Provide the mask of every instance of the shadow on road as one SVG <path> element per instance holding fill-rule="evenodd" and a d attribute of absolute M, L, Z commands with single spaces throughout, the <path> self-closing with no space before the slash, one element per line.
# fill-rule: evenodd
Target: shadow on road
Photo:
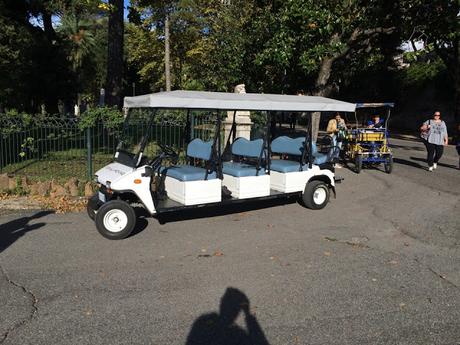
<path fill-rule="evenodd" d="M 450 168 L 457 169 L 457 166 L 449 164 L 445 164 L 445 163 L 438 162 L 438 166 Z M 411 160 L 418 161 L 426 163 L 427 162 L 426 159 L 415 157 L 410 157 Z M 441 158 L 442 160 L 442 157 Z"/>
<path fill-rule="evenodd" d="M 219 313 L 215 313 L 204 314 L 195 320 L 189 333 L 187 338 L 186 345 L 269 345 L 264 333 L 259 324 L 255 316 L 250 313 L 250 306 L 248 297 L 241 291 L 237 289 L 229 287 L 221 298 L 220 308 Z M 241 311 L 244 314 L 246 330 L 235 323 Z"/>
<path fill-rule="evenodd" d="M 295 203 L 298 201 L 298 197 L 291 196 L 293 197 L 285 197 L 277 199 L 251 201 L 247 201 L 243 203 L 230 204 L 224 205 L 203 207 L 191 209 L 187 209 L 179 211 L 160 214 L 157 217 L 158 221 L 162 224 L 179 221 L 194 219 L 206 218 L 238 213 L 268 208 Z"/>
<path fill-rule="evenodd" d="M 421 169 L 425 170 L 427 169 L 423 166 L 417 163 L 412 161 L 399 158 L 395 158 L 397 157 L 393 158 L 394 163 L 405 165 Z"/>
<path fill-rule="evenodd" d="M 425 149 L 424 147 L 414 146 L 400 145 L 394 144 L 390 144 L 391 149 L 392 148 L 396 148 L 409 151 L 425 151 Z"/>
<path fill-rule="evenodd" d="M 129 237 L 133 237 L 141 232 L 148 226 L 148 222 L 146 218 L 150 217 L 150 216 L 143 206 L 138 208 L 135 208 L 136 218 L 136 224 L 133 230 L 129 236 Z"/>
<path fill-rule="evenodd" d="M 6 249 L 26 233 L 43 227 L 47 223 L 41 223 L 29 224 L 30 221 L 36 219 L 43 217 L 55 212 L 51 211 L 40 211 L 28 217 L 22 217 L 0 225 L 0 253 Z"/>

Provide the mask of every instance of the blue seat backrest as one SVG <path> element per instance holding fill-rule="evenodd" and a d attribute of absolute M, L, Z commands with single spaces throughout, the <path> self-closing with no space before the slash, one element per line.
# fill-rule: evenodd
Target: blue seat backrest
<path fill-rule="evenodd" d="M 312 143 L 312 155 L 315 156 L 319 154 L 318 149 L 316 143 Z"/>
<path fill-rule="evenodd" d="M 331 142 L 331 146 L 328 151 L 327 154 L 327 160 L 328 162 L 333 160 L 339 158 L 340 152 L 340 148 L 338 145 L 337 138 L 333 135 Z M 326 155 L 319 152 L 318 153 L 318 149 L 316 143 L 312 143 L 312 156 L 317 157 L 323 156 Z"/>
<path fill-rule="evenodd" d="M 232 154 L 240 156 L 248 157 L 259 158 L 262 150 L 263 144 L 263 139 L 258 139 L 250 141 L 245 138 L 240 137 L 235 140 L 232 145 Z"/>
<path fill-rule="evenodd" d="M 305 141 L 305 137 L 292 138 L 285 136 L 280 136 L 273 140 L 271 144 L 271 151 L 275 153 L 287 154 L 294 155 L 302 155 L 303 151 L 303 146 Z"/>
<path fill-rule="evenodd" d="M 206 160 L 210 160 L 212 151 L 212 146 L 213 142 L 211 141 L 204 142 L 204 141 L 198 138 L 196 138 L 189 143 L 187 147 L 187 156 L 189 157 Z"/>
<path fill-rule="evenodd" d="M 328 154 L 328 158 L 329 160 L 338 159 L 340 155 L 340 147 L 338 142 L 336 136 L 332 136 L 331 148 L 329 150 Z"/>

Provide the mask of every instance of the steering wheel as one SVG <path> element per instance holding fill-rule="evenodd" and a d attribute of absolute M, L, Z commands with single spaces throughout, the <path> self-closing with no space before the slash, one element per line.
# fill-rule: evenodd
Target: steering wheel
<path fill-rule="evenodd" d="M 160 143 L 158 143 L 158 145 L 161 149 L 164 154 L 168 156 L 171 156 L 174 157 L 179 155 L 177 154 L 172 146 L 167 145 Z"/>
<path fill-rule="evenodd" d="M 163 157 L 163 158 L 167 158 L 167 157 L 172 159 L 173 164 L 176 164 L 179 158 L 179 154 L 175 151 L 173 147 L 165 144 L 159 143 L 158 144 L 158 145 L 162 151 Z"/>

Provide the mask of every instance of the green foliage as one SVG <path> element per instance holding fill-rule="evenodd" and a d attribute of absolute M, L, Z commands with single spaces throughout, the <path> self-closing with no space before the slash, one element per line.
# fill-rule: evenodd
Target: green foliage
<path fill-rule="evenodd" d="M 78 125 L 80 129 L 85 129 L 94 127 L 98 122 L 104 123 L 105 127 L 111 129 L 119 129 L 124 120 L 123 113 L 119 111 L 116 107 L 97 107 L 88 110 L 82 114 Z"/>
<path fill-rule="evenodd" d="M 434 80 L 441 72 L 445 70 L 445 66 L 440 59 L 436 59 L 436 60 L 430 63 L 424 62 L 418 62 L 412 63 L 410 67 L 403 71 L 403 85 L 407 86 L 408 85 L 417 87 L 424 85 L 424 84 Z"/>
<path fill-rule="evenodd" d="M 35 139 L 32 137 L 26 137 L 23 141 L 21 145 L 21 150 L 19 154 L 19 156 L 23 158 L 29 153 L 33 153 L 37 151 L 37 149 L 35 145 Z"/>
<path fill-rule="evenodd" d="M 460 77 L 458 14 L 460 5 L 458 0 L 405 0 L 397 1 L 373 0 L 369 1 L 357 0 L 338 1 L 320 0 L 234 0 L 228 1 L 196 0 L 130 0 L 129 24 L 125 25 L 125 54 L 126 70 L 125 91 L 132 92 L 134 82 L 137 94 L 158 91 L 165 88 L 164 65 L 165 34 L 164 29 L 166 16 L 170 17 L 172 88 L 177 89 L 231 91 L 236 84 L 244 83 L 248 92 L 294 93 L 301 88 L 311 94 L 326 91 L 325 96 L 337 91 L 339 97 L 381 97 L 389 89 L 405 88 L 409 85 L 423 87 L 427 80 L 438 80 L 436 75 L 446 75 L 458 90 Z M 20 1 L 0 0 L 0 108 L 14 108 L 31 113 L 38 113 L 43 103 L 48 113 L 57 113 L 57 103 L 64 104 L 68 112 L 80 97 L 92 105 L 97 101 L 100 88 L 106 86 L 108 14 L 117 10 L 105 0 L 46 0 Z M 426 44 L 423 52 L 404 53 L 404 60 L 414 65 L 406 71 L 396 74 L 395 56 L 401 43 L 410 39 L 421 40 Z M 183 114 L 172 115 L 175 121 L 183 121 Z M 443 72 L 440 60 L 451 73 Z M 166 117 L 158 116 L 160 122 Z M 427 53 L 432 53 L 427 61 Z"/>
<path fill-rule="evenodd" d="M 151 90 L 155 90 L 159 91 L 164 85 L 164 66 L 163 57 L 164 59 L 163 45 L 159 40 L 157 30 L 149 30 L 145 28 L 130 24 L 126 26 L 126 48 L 127 62 L 137 73 L 141 81 L 147 83 Z"/>

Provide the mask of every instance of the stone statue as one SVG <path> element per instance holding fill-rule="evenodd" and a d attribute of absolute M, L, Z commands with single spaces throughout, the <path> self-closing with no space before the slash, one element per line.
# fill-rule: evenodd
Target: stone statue
<path fill-rule="evenodd" d="M 250 118 L 250 111 L 228 111 L 227 116 L 224 122 L 225 132 L 225 144 L 227 140 L 232 126 L 234 114 L 236 117 L 236 133 L 235 138 L 242 137 L 246 138 L 246 139 L 250 140 L 250 137 L 252 122 Z M 234 92 L 240 94 L 246 94 L 245 84 L 239 84 L 234 87 Z"/>

